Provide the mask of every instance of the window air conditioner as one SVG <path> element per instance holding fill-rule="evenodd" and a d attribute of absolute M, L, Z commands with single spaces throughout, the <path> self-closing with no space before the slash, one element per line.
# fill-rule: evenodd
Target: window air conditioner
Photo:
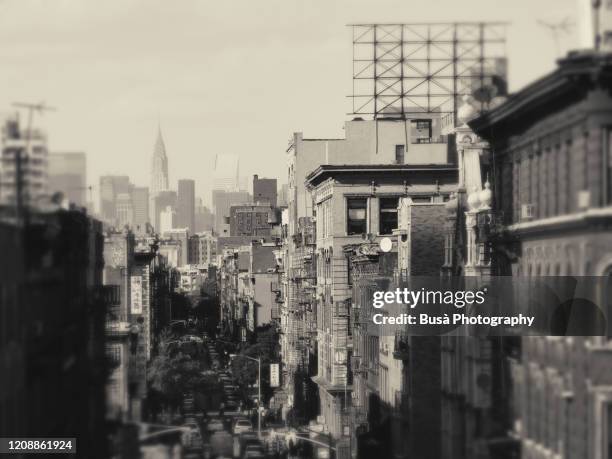
<path fill-rule="evenodd" d="M 580 190 L 577 194 L 577 205 L 578 209 L 583 210 L 589 208 L 591 205 L 591 194 L 589 190 Z"/>
<path fill-rule="evenodd" d="M 523 204 L 521 207 L 521 219 L 523 220 L 530 219 L 534 218 L 535 208 L 534 204 Z"/>

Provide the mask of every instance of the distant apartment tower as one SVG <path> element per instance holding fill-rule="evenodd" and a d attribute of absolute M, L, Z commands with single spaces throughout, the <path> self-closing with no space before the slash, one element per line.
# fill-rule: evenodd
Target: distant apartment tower
<path fill-rule="evenodd" d="M 213 190 L 212 194 L 213 208 L 215 219 L 215 226 L 214 228 L 217 235 L 222 236 L 229 236 L 230 234 L 229 220 L 230 216 L 230 209 L 232 205 L 236 205 L 247 204 L 251 202 L 251 195 L 246 191 L 238 191 L 232 192 L 221 190 Z"/>
<path fill-rule="evenodd" d="M 1 157 L 2 165 L 0 179 L 0 199 L 2 203 L 10 205 L 17 204 L 17 191 L 19 182 L 17 178 L 18 157 L 21 171 L 20 178 L 22 204 L 27 205 L 34 204 L 38 198 L 46 194 L 48 190 L 48 160 L 47 139 L 45 134 L 38 130 L 25 131 L 20 129 L 19 120 L 14 117 L 6 120 L 2 134 L 2 148 Z"/>
<path fill-rule="evenodd" d="M 86 207 L 87 203 L 86 164 L 86 154 L 81 152 L 73 152 L 59 153 L 55 152 L 49 154 L 48 161 L 48 189 L 50 193 L 62 192 L 67 200 L 79 207 Z"/>
<path fill-rule="evenodd" d="M 156 221 L 156 217 L 159 211 L 155 206 L 155 200 L 159 193 L 168 190 L 169 186 L 168 173 L 168 161 L 165 146 L 160 128 L 159 128 L 156 142 L 154 147 L 151 166 L 150 189 L 149 187 L 150 197 L 149 195 L 150 202 L 149 211 L 150 213 L 150 221 Z"/>
<path fill-rule="evenodd" d="M 132 190 L 133 222 L 133 226 L 135 234 L 145 234 L 147 231 L 147 224 L 150 223 L 149 216 L 149 189 L 146 187 L 134 187 Z"/>
<path fill-rule="evenodd" d="M 263 203 L 267 202 L 274 207 L 277 205 L 277 179 L 261 178 L 257 175 L 253 175 L 253 199 L 254 203 Z"/>
<path fill-rule="evenodd" d="M 206 266 L 214 263 L 216 255 L 216 239 L 210 231 L 193 234 L 189 239 L 189 263 Z"/>
<path fill-rule="evenodd" d="M 230 236 L 268 236 L 271 234 L 272 222 L 274 221 L 276 209 L 267 204 L 256 204 L 231 206 L 230 211 Z"/>
<path fill-rule="evenodd" d="M 100 177 L 100 218 L 106 223 L 112 226 L 117 225 L 117 196 L 123 194 L 129 194 L 130 190 L 130 182 L 128 176 L 113 176 L 109 175 Z"/>
<path fill-rule="evenodd" d="M 188 228 L 190 232 L 193 232 L 195 228 L 195 181 L 188 179 L 180 179 L 178 183 L 177 212 L 178 226 L 182 228 Z"/>

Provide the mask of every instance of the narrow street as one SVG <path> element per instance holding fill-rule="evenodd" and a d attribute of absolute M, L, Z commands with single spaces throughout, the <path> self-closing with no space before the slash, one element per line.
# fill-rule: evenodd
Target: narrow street
<path fill-rule="evenodd" d="M 263 399 L 260 408 L 261 419 L 258 424 L 258 377 L 250 384 L 249 377 L 257 372 L 257 364 L 253 362 L 254 358 L 242 353 L 248 347 L 248 343 L 236 343 L 225 337 L 216 337 L 218 328 L 211 325 L 217 322 L 213 317 L 191 315 L 185 320 L 172 320 L 170 328 L 163 331 L 160 337 L 159 354 L 153 361 L 150 379 L 153 394 L 151 399 L 159 402 L 157 412 L 152 409 L 153 430 L 157 429 L 161 434 L 140 448 L 143 458 L 238 458 L 243 459 L 297 457 L 297 449 L 291 456 L 287 446 L 288 430 L 271 415 Z M 170 376 L 175 383 L 174 387 L 158 386 L 158 380 Z M 180 391 L 175 404 L 166 402 L 171 399 L 170 390 Z M 184 366 L 160 364 L 164 359 L 183 362 Z M 155 373 L 162 367 L 169 374 Z M 165 396 L 156 396 L 158 387 Z"/>

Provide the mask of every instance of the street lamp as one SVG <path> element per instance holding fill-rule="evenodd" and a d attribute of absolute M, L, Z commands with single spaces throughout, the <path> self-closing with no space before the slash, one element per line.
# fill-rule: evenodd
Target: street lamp
<path fill-rule="evenodd" d="M 258 397 L 257 401 L 258 423 L 258 438 L 261 439 L 261 359 L 252 357 L 246 355 L 238 354 L 230 354 L 230 360 L 236 357 L 240 357 L 248 359 L 254 361 L 258 363 Z"/>

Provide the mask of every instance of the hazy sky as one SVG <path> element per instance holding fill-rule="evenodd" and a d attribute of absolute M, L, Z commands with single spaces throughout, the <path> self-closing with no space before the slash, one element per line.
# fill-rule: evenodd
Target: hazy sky
<path fill-rule="evenodd" d="M 553 21 L 576 15 L 576 0 L 218 0 L 0 0 L 0 111 L 7 112 L 14 101 L 45 102 L 58 110 L 35 120 L 48 131 L 50 151 L 85 151 L 88 156 L 88 181 L 97 187 L 99 174 L 128 174 L 136 184 L 148 185 L 150 159 L 160 119 L 169 159 L 170 183 L 173 188 L 180 177 L 196 179 L 197 193 L 209 201 L 209 184 L 215 153 L 239 153 L 243 175 L 275 176 L 286 182 L 286 147 L 293 131 L 302 131 L 308 137 L 343 137 L 342 124 L 348 117 L 351 82 L 351 33 L 345 24 L 359 22 L 392 22 L 509 20 L 507 48 L 510 90 L 515 90 L 553 68 L 556 50 L 551 36 L 535 19 Z M 562 50 L 578 46 L 577 31 L 561 39 Z"/>

